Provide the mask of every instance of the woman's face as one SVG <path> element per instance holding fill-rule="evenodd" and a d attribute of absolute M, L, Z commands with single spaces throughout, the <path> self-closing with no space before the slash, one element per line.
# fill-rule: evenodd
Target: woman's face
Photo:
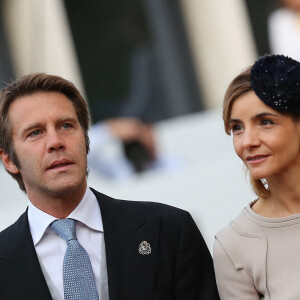
<path fill-rule="evenodd" d="M 268 178 L 288 172 L 296 166 L 300 169 L 300 121 L 295 122 L 289 115 L 284 115 L 264 104 L 256 95 L 253 91 L 251 91 L 236 99 L 233 104 L 229 121 L 229 127 L 232 131 L 234 148 L 237 154 L 242 160 L 249 170 L 254 179 Z"/>

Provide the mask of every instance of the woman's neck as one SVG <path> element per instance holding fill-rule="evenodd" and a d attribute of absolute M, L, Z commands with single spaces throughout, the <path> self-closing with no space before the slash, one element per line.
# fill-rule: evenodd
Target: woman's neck
<path fill-rule="evenodd" d="M 252 209 L 257 213 L 261 215 L 266 217 L 275 218 L 284 217 L 300 213 L 300 172 L 297 172 L 297 174 L 290 174 L 289 176 L 285 175 L 273 177 L 268 179 L 268 184 L 271 194 L 268 198 L 261 198 L 253 205 Z"/>

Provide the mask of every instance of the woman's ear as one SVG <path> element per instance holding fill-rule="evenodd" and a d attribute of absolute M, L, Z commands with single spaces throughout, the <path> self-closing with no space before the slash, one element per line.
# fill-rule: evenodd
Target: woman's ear
<path fill-rule="evenodd" d="M 12 161 L 9 155 L 2 149 L 0 149 L 0 157 L 4 166 L 7 171 L 13 174 L 18 174 L 20 172 L 18 168 L 16 166 Z"/>

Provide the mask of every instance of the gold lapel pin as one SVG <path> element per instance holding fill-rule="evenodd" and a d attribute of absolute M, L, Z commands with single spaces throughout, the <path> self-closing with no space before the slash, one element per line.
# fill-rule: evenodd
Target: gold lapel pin
<path fill-rule="evenodd" d="M 139 245 L 139 249 L 138 249 L 140 254 L 143 255 L 149 255 L 151 252 L 151 248 L 150 244 L 146 241 L 142 241 Z"/>

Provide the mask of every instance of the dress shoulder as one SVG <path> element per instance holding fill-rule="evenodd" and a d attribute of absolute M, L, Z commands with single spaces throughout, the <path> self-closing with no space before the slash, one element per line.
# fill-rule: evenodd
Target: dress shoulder
<path fill-rule="evenodd" d="M 252 266 L 252 259 L 262 255 L 261 250 L 267 247 L 265 235 L 258 231 L 252 231 L 248 225 L 249 221 L 245 215 L 245 209 L 243 209 L 239 215 L 224 228 L 218 232 L 215 236 L 216 240 L 227 254 L 236 270 L 240 269 L 245 268 Z"/>

